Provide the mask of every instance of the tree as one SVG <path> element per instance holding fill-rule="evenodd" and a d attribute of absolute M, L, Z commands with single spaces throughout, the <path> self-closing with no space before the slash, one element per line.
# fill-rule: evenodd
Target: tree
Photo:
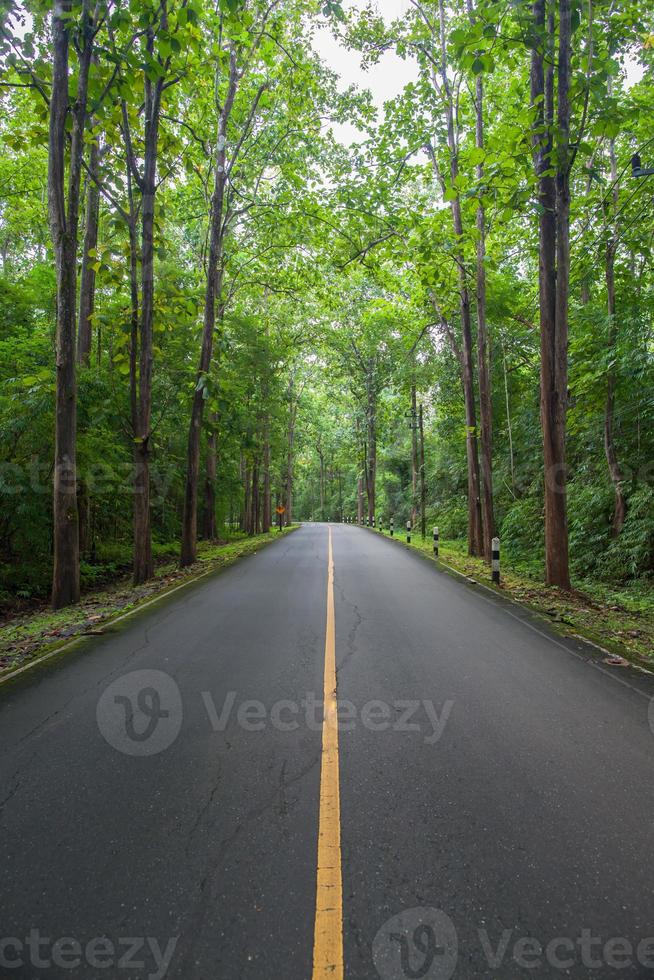
<path fill-rule="evenodd" d="M 553 12 L 546 15 L 545 0 L 536 0 L 533 6 L 535 40 L 531 62 L 531 97 L 534 108 L 534 164 L 538 180 L 540 213 L 539 222 L 539 279 L 541 358 L 541 415 L 545 488 L 545 544 L 546 582 L 569 589 L 568 527 L 566 509 L 565 432 L 566 428 L 569 254 L 569 90 L 571 9 L 568 0 L 561 0 L 559 8 L 558 93 L 558 139 L 554 146 L 554 73 L 553 51 L 555 27 Z"/>
<path fill-rule="evenodd" d="M 55 0 L 52 19 L 52 81 L 50 109 L 48 196 L 51 232 L 57 273 L 57 306 L 56 357 L 57 369 L 55 430 L 52 605 L 56 610 L 79 600 L 79 535 L 77 501 L 77 431 L 76 330 L 78 229 L 84 136 L 87 119 L 88 87 L 94 40 L 98 30 L 99 11 L 91 12 L 89 0 L 83 0 L 77 26 L 73 19 L 73 7 L 70 0 Z M 74 103 L 69 106 L 71 32 L 74 28 L 78 55 L 78 66 Z M 73 119 L 69 143 L 67 134 L 69 112 Z"/>

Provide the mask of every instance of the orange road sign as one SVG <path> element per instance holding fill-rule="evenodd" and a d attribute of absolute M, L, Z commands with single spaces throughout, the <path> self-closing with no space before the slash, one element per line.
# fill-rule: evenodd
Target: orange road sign
<path fill-rule="evenodd" d="M 278 506 L 277 508 L 276 506 L 276 511 L 278 514 L 282 514 L 285 512 L 286 508 L 283 506 Z"/>

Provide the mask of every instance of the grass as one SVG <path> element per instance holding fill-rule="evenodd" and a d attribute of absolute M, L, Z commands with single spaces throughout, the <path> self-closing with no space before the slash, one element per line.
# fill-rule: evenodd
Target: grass
<path fill-rule="evenodd" d="M 599 645 L 609 653 L 654 670 L 654 588 L 648 583 L 637 583 L 632 586 L 614 587 L 588 580 L 576 581 L 571 593 L 546 585 L 525 570 L 508 567 L 504 562 L 501 567 L 502 577 L 498 592 L 528 607 L 546 618 L 557 631 L 564 634 L 581 636 Z M 466 540 L 440 540 L 439 547 L 439 560 L 462 574 L 493 589 L 490 567 L 481 559 L 468 556 Z M 433 558 L 433 543 L 430 536 L 425 539 L 413 532 L 410 546 Z M 406 543 L 406 533 L 395 534 L 394 540 Z"/>
<path fill-rule="evenodd" d="M 200 542 L 198 549 L 198 561 L 183 570 L 172 560 L 159 565 L 152 580 L 140 586 L 133 586 L 127 577 L 109 587 L 85 594 L 78 605 L 55 612 L 45 608 L 14 616 L 0 626 L 0 676 L 9 673 L 30 661 L 80 636 L 92 635 L 118 616 L 138 607 L 153 598 L 165 595 L 167 591 L 206 572 L 220 569 L 278 539 L 281 533 L 276 530 L 250 537 L 240 534 L 232 536 L 226 543 Z M 296 525 L 280 532 L 286 534 L 296 529 Z"/>

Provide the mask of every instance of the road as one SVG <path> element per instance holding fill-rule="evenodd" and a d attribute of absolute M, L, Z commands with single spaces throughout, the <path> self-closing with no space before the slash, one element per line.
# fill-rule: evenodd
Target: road
<path fill-rule="evenodd" d="M 0 852 L 2 907 L 0 977 L 175 978 L 182 980 L 274 980 L 466 978 L 654 976 L 654 737 L 649 722 L 649 678 L 597 668 L 579 642 L 560 640 L 527 613 L 438 569 L 419 555 L 362 528 L 311 523 L 256 554 L 88 640 L 77 649 L 0 686 Z M 336 661 L 337 716 L 331 711 L 330 656 Z"/>

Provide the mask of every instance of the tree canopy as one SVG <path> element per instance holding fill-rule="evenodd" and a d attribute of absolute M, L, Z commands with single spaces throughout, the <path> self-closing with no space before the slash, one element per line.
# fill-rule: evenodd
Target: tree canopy
<path fill-rule="evenodd" d="M 20 598 L 51 595 L 55 608 L 75 602 L 83 589 L 131 564 L 136 583 L 150 578 L 159 555 L 177 552 L 183 565 L 195 561 L 198 540 L 268 530 L 283 506 L 285 522 L 303 519 L 436 523 L 445 538 L 465 538 L 469 552 L 490 559 L 491 540 L 499 534 L 506 558 L 563 589 L 582 579 L 647 582 L 654 572 L 654 12 L 644 0 L 454 0 L 411 0 L 403 17 L 391 22 L 375 8 L 297 0 L 96 0 L 59 0 L 54 4 L 2 0 L 0 18 L 0 598 L 9 608 Z M 342 86 L 313 43 L 317 31 L 332 31 L 352 59 L 375 65 L 391 51 L 414 66 L 414 80 L 380 110 L 368 90 Z M 346 147 L 336 136 L 342 123 L 356 125 L 361 139 Z"/>

